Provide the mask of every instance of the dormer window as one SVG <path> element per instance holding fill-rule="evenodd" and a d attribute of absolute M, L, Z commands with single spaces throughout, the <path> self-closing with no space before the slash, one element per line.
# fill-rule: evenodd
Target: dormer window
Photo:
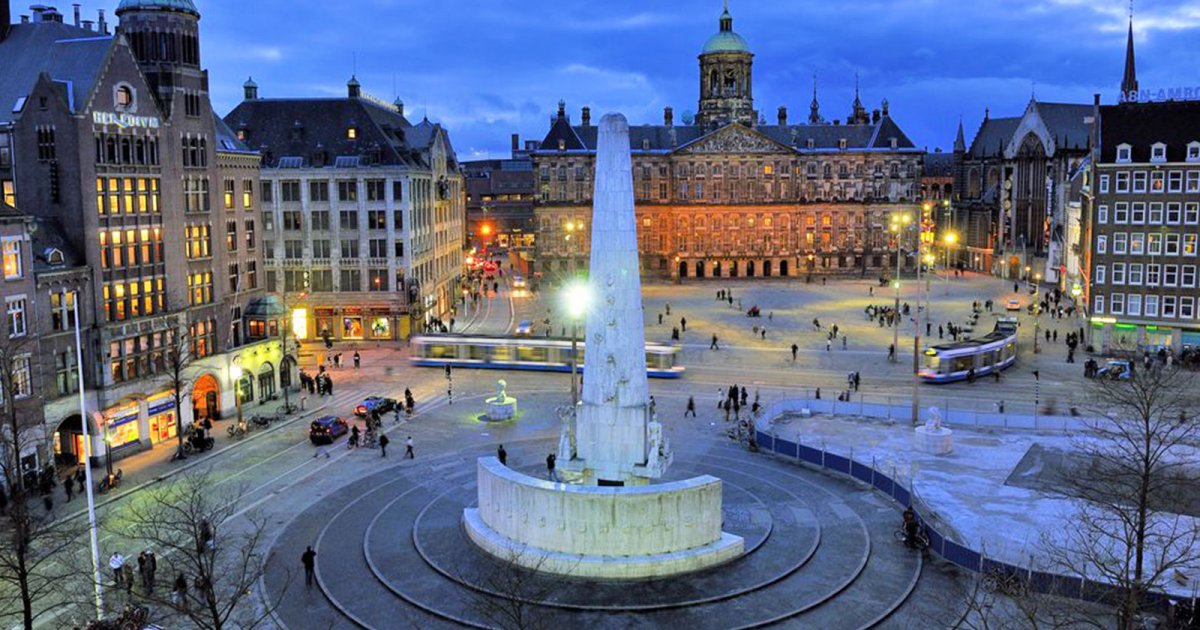
<path fill-rule="evenodd" d="M 1200 162 L 1200 142 L 1190 142 L 1187 147 L 1187 153 L 1186 160 L 1189 162 Z"/>
<path fill-rule="evenodd" d="M 847 148 L 847 141 L 845 138 L 841 138 L 840 140 L 839 138 L 838 145 L 839 149 L 844 150 Z"/>
<path fill-rule="evenodd" d="M 45 251 L 47 263 L 51 265 L 62 265 L 65 261 L 65 257 L 62 251 L 56 248 L 50 248 Z"/>
<path fill-rule="evenodd" d="M 642 150 L 646 151 L 650 150 L 650 143 L 649 139 L 643 139 L 642 142 Z"/>
<path fill-rule="evenodd" d="M 243 142 L 247 139 L 247 135 L 246 130 L 242 129 L 237 131 L 237 136 L 238 140 Z"/>
<path fill-rule="evenodd" d="M 357 128 L 353 127 L 348 127 L 346 133 L 347 139 L 353 140 L 357 139 L 358 135 Z"/>
<path fill-rule="evenodd" d="M 561 151 L 565 151 L 566 147 L 565 139 L 559 139 L 558 142 L 558 150 Z"/>
<path fill-rule="evenodd" d="M 893 137 L 892 136 L 889 140 L 890 149 L 894 150 L 898 148 L 898 142 L 897 138 Z"/>
<path fill-rule="evenodd" d="M 808 138 L 806 141 L 806 148 L 809 149 L 813 149 L 815 146 L 815 140 L 812 138 Z"/>
<path fill-rule="evenodd" d="M 115 91 L 115 104 L 118 110 L 125 110 L 131 108 L 133 104 L 133 93 L 131 88 L 126 85 L 119 85 Z"/>
<path fill-rule="evenodd" d="M 1151 162 L 1166 162 L 1166 145 L 1160 142 L 1158 143 L 1154 143 L 1151 148 Z"/>
<path fill-rule="evenodd" d="M 1131 146 L 1128 144 L 1119 144 L 1117 147 L 1116 161 L 1119 163 L 1127 163 L 1131 162 Z"/>

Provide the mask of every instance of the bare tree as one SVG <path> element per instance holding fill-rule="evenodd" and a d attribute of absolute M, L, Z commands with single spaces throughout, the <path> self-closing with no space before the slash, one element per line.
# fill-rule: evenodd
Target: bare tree
<path fill-rule="evenodd" d="M 0 621 L 18 623 L 27 630 L 53 608 L 39 604 L 55 599 L 64 581 L 78 574 L 77 563 L 82 531 L 78 523 L 55 521 L 51 508 L 54 502 L 51 495 L 43 495 L 44 508 L 38 504 L 40 474 L 52 474 L 47 471 L 25 471 L 22 462 L 22 454 L 44 442 L 45 429 L 40 408 L 43 401 L 34 395 L 32 343 L 26 338 L 11 338 L 0 332 L 0 466 L 2 490 L 7 493 L 8 506 L 4 509 L 0 537 Z"/>
<path fill-rule="evenodd" d="M 182 412 L 184 398 L 191 392 L 190 372 L 189 368 L 192 358 L 191 338 L 186 328 L 177 325 L 168 332 L 170 336 L 163 357 L 163 367 L 167 376 L 173 399 L 176 419 L 177 449 L 173 459 L 185 459 L 184 444 L 186 426 Z"/>
<path fill-rule="evenodd" d="M 1088 394 L 1094 416 L 1099 417 L 1076 442 L 1062 476 L 1062 492 L 1080 500 L 1074 520 L 1063 527 L 1059 539 L 1051 541 L 1051 556 L 1072 574 L 1115 586 L 1117 596 L 1106 601 L 1118 610 L 1120 629 L 1132 630 L 1146 607 L 1148 591 L 1161 589 L 1200 561 L 1200 525 L 1195 517 L 1180 514 L 1198 506 L 1194 490 L 1200 477 L 1194 463 L 1200 436 L 1200 424 L 1186 414 L 1194 407 L 1196 379 L 1188 372 L 1156 363 L 1147 368 L 1132 370 L 1127 379 L 1105 376 L 1093 380 Z"/>
<path fill-rule="evenodd" d="M 529 567 L 525 565 L 523 551 L 511 551 L 503 558 L 495 558 L 485 562 L 481 568 L 475 571 L 474 579 L 463 580 L 474 585 L 472 606 L 491 626 L 504 630 L 544 630 L 561 625 L 561 620 L 557 620 L 542 602 L 548 601 L 557 590 L 564 587 L 565 582 L 540 571 L 547 557 L 539 555 Z"/>
<path fill-rule="evenodd" d="M 123 507 L 114 520 L 118 524 L 117 535 L 149 546 L 156 551 L 165 587 L 146 594 L 148 600 L 175 611 L 202 630 L 221 630 L 225 628 L 251 629 L 266 624 L 286 591 L 290 576 L 273 599 L 256 606 L 252 591 L 264 572 L 266 523 L 255 514 L 240 515 L 238 509 L 245 495 L 242 489 L 223 491 L 216 488 L 214 477 L 207 472 L 183 474 L 170 483 L 141 490 L 143 496 Z M 177 576 L 183 576 L 187 584 L 187 595 L 181 598 L 171 587 Z M 235 524 L 237 518 L 244 518 L 246 522 Z"/>

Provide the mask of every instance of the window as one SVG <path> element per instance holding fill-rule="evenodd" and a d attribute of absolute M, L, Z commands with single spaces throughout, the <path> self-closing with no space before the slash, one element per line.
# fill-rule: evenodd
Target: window
<path fill-rule="evenodd" d="M 392 195 L 393 201 L 398 202 L 402 201 L 403 197 L 403 186 L 402 181 L 394 181 L 392 188 Z"/>
<path fill-rule="evenodd" d="M 1150 225 L 1158 226 L 1163 224 L 1163 204 L 1160 202 L 1149 203 L 1149 212 L 1148 219 Z"/>
<path fill-rule="evenodd" d="M 247 262 L 247 269 L 246 273 L 247 279 L 247 289 L 253 290 L 258 288 L 257 265 L 257 261 L 252 260 Z"/>
<path fill-rule="evenodd" d="M 1186 160 L 1190 162 L 1195 161 L 1200 161 L 1200 142 L 1191 142 L 1187 147 L 1187 155 Z"/>
<path fill-rule="evenodd" d="M 402 258 L 404 255 L 404 242 L 401 240 L 395 240 L 394 243 L 394 252 L 396 258 Z"/>
<path fill-rule="evenodd" d="M 1147 191 L 1147 172 L 1143 171 L 1137 171 L 1133 173 L 1133 180 L 1132 191 L 1135 193 L 1143 193 Z"/>
<path fill-rule="evenodd" d="M 1166 204 L 1166 212 L 1165 223 L 1171 225 L 1179 225 L 1181 222 L 1181 204 L 1178 202 L 1171 202 Z"/>
<path fill-rule="evenodd" d="M 385 192 L 385 180 L 380 179 L 376 180 L 366 180 L 367 201 L 386 201 Z"/>
<path fill-rule="evenodd" d="M 315 259 L 327 259 L 331 257 L 331 241 L 326 239 L 318 239 L 312 241 L 312 257 Z"/>
<path fill-rule="evenodd" d="M 1094 284 L 1104 284 L 1106 281 L 1106 265 L 1096 265 L 1094 273 Z"/>
<path fill-rule="evenodd" d="M 1162 316 L 1165 318 L 1172 318 L 1176 316 L 1176 311 L 1177 297 L 1172 295 L 1162 297 Z"/>
<path fill-rule="evenodd" d="M 1164 265 L 1163 282 L 1163 286 L 1174 287 L 1178 285 L 1178 265 Z"/>
<path fill-rule="evenodd" d="M 1195 317 L 1194 306 L 1195 301 L 1194 297 L 1188 296 L 1180 297 L 1179 304 L 1179 317 L 1182 319 L 1192 319 Z"/>
<path fill-rule="evenodd" d="M 310 201 L 315 202 L 329 202 L 329 186 L 327 181 L 309 181 L 310 195 Z"/>
<path fill-rule="evenodd" d="M 1183 234 L 1183 256 L 1196 257 L 1197 239 L 1197 234 L 1194 232 L 1191 232 Z"/>
<path fill-rule="evenodd" d="M 1195 287 L 1196 277 L 1196 265 L 1183 265 L 1181 268 L 1180 286 L 1190 288 Z"/>
<path fill-rule="evenodd" d="M 231 179 L 225 179 L 223 182 L 223 200 L 224 208 L 228 210 L 234 208 L 235 198 L 235 182 Z"/>
<path fill-rule="evenodd" d="M 130 108 L 133 104 L 134 99 L 132 90 L 129 86 L 121 85 L 115 89 L 115 104 L 118 110 L 122 110 Z"/>
<path fill-rule="evenodd" d="M 370 239 L 368 242 L 368 258 L 386 258 L 388 254 L 387 241 L 386 239 Z"/>
<path fill-rule="evenodd" d="M 49 296 L 50 301 L 52 330 L 56 332 L 61 332 L 73 329 L 75 322 L 75 292 L 52 292 Z"/>
<path fill-rule="evenodd" d="M 55 354 L 56 391 L 60 395 L 66 395 L 78 392 L 78 371 L 74 356 L 73 350 L 69 349 L 63 352 Z"/>
<path fill-rule="evenodd" d="M 1194 170 L 1186 173 L 1186 192 L 1191 193 L 1200 192 L 1200 170 Z"/>
<path fill-rule="evenodd" d="M 1125 284 L 1126 272 L 1126 263 L 1114 263 L 1112 273 L 1112 283 L 1116 285 L 1121 285 Z"/>
<path fill-rule="evenodd" d="M 1161 265 L 1156 263 L 1146 265 L 1146 279 L 1145 286 L 1158 286 L 1160 282 Z"/>
<path fill-rule="evenodd" d="M 2 250 L 4 279 L 8 280 L 19 279 L 23 277 L 23 264 L 21 248 L 21 240 L 15 239 L 6 239 L 2 241 Z"/>
<path fill-rule="evenodd" d="M 27 303 L 25 296 L 10 297 L 6 301 L 6 308 L 8 323 L 8 335 L 10 338 L 17 337 L 24 337 L 27 333 L 27 317 L 26 313 Z"/>
<path fill-rule="evenodd" d="M 1163 235 L 1160 233 L 1151 233 L 1147 235 L 1147 254 L 1154 256 L 1161 255 L 1162 249 Z"/>
<path fill-rule="evenodd" d="M 228 269 L 229 289 L 231 293 L 238 293 L 241 287 L 240 284 L 241 278 L 240 269 L 238 263 L 230 263 Z"/>
<path fill-rule="evenodd" d="M 247 250 L 254 250 L 256 247 L 256 236 L 255 221 L 252 219 L 248 219 L 244 221 L 244 227 L 246 243 Z"/>
<path fill-rule="evenodd" d="M 1106 174 L 1099 176 L 1099 192 L 1103 194 L 1107 194 L 1109 192 L 1110 176 Z"/>
<path fill-rule="evenodd" d="M 1113 233 L 1113 254 L 1127 254 L 1128 233 Z"/>
<path fill-rule="evenodd" d="M 1094 305 L 1093 309 L 1095 314 L 1105 314 L 1105 295 L 1095 295 L 1094 298 Z"/>
<path fill-rule="evenodd" d="M 281 181 L 281 196 L 283 202 L 301 202 L 300 181 Z"/>
<path fill-rule="evenodd" d="M 387 212 L 380 210 L 372 210 L 368 212 L 368 217 L 367 228 L 371 230 L 387 230 L 386 222 Z"/>
<path fill-rule="evenodd" d="M 261 195 L 263 203 L 268 203 L 273 202 L 273 187 L 272 182 L 268 181 L 263 182 Z"/>
<path fill-rule="evenodd" d="M 397 210 L 393 212 L 393 218 L 394 230 L 398 232 L 402 231 L 404 223 L 403 216 L 403 211 Z"/>
<path fill-rule="evenodd" d="M 353 140 L 357 139 L 358 133 L 356 127 L 348 127 L 346 133 L 347 139 Z"/>
<path fill-rule="evenodd" d="M 1097 222 L 1100 224 L 1108 224 L 1108 205 L 1100 205 L 1097 209 Z"/>
<path fill-rule="evenodd" d="M 238 249 L 238 222 L 234 220 L 232 221 L 227 221 L 227 249 L 231 252 L 236 252 Z"/>
<path fill-rule="evenodd" d="M 1165 255 L 1172 256 L 1178 256 L 1180 252 L 1179 248 L 1180 244 L 1180 234 L 1176 233 L 1165 235 Z"/>
<path fill-rule="evenodd" d="M 30 357 L 26 355 L 14 357 L 12 368 L 12 385 L 14 392 L 14 397 L 18 399 L 27 398 L 32 395 L 32 374 Z"/>
<path fill-rule="evenodd" d="M 1184 204 L 1184 223 L 1188 225 L 1195 225 L 1200 222 L 1200 203 L 1192 202 Z"/>
<path fill-rule="evenodd" d="M 1110 312 L 1113 314 L 1124 314 L 1124 294 L 1120 293 L 1113 293 L 1110 297 L 1111 302 L 1110 307 Z"/>
<path fill-rule="evenodd" d="M 209 225 L 192 224 L 185 227 L 186 245 L 186 252 L 189 259 L 206 258 L 211 256 L 211 229 Z M 112 262 L 113 266 L 121 266 L 120 232 L 115 230 L 112 234 L 113 258 Z"/>
<path fill-rule="evenodd" d="M 1131 146 L 1127 144 L 1120 144 L 1117 148 L 1117 162 L 1122 163 L 1127 163 L 1131 161 Z"/>
<path fill-rule="evenodd" d="M 359 256 L 359 241 L 356 239 L 343 239 L 340 244 L 340 256 L 343 260 L 350 259 L 357 259 Z"/>
<path fill-rule="evenodd" d="M 1162 143 L 1154 143 L 1151 147 L 1151 162 L 1166 162 L 1166 146 Z"/>
<path fill-rule="evenodd" d="M 345 292 L 358 292 L 362 291 L 361 282 L 361 270 L 355 269 L 342 269 L 340 272 L 340 291 Z"/>
<path fill-rule="evenodd" d="M 242 183 L 242 207 L 245 209 L 252 209 L 254 205 L 253 201 L 253 190 L 254 184 L 253 180 L 244 179 Z"/>
<path fill-rule="evenodd" d="M 1162 193 L 1165 189 L 1165 173 L 1162 171 L 1152 171 L 1150 174 L 1150 192 L 1155 193 Z"/>
<path fill-rule="evenodd" d="M 211 354 L 216 351 L 215 336 L 216 323 L 213 319 L 192 323 L 189 330 L 190 334 L 189 339 L 193 358 L 202 358 Z"/>
<path fill-rule="evenodd" d="M 294 260 L 303 258 L 303 241 L 299 240 L 284 240 L 284 254 L 285 258 Z"/>
<path fill-rule="evenodd" d="M 1125 171 L 1116 173 L 1116 193 L 1128 193 L 1130 190 L 1130 173 Z"/>
<path fill-rule="evenodd" d="M 310 229 L 316 231 L 328 231 L 330 228 L 330 212 L 322 210 L 323 211 L 313 211 L 310 215 L 310 220 L 311 224 Z"/>
<path fill-rule="evenodd" d="M 1159 296 L 1150 294 L 1147 294 L 1144 299 L 1143 312 L 1147 317 L 1154 317 L 1158 315 L 1159 303 Z"/>
<path fill-rule="evenodd" d="M 1141 314 L 1141 294 L 1129 294 L 1127 297 L 1126 314 L 1133 316 L 1137 316 Z"/>
<path fill-rule="evenodd" d="M 339 214 L 339 222 L 341 230 L 358 230 L 358 212 L 354 210 L 342 210 Z"/>
<path fill-rule="evenodd" d="M 372 292 L 385 292 L 390 290 L 389 283 L 389 274 L 387 269 L 369 269 L 368 290 Z"/>
<path fill-rule="evenodd" d="M 1134 233 L 1130 235 L 1130 249 L 1129 253 L 1132 255 L 1143 255 L 1145 252 L 1145 233 Z"/>
<path fill-rule="evenodd" d="M 337 182 L 338 190 L 338 200 L 344 202 L 356 202 L 358 198 L 357 189 L 357 182 L 353 180 L 342 180 Z"/>
<path fill-rule="evenodd" d="M 1144 225 L 1146 218 L 1146 204 L 1143 202 L 1135 202 L 1131 204 L 1130 223 L 1138 225 Z"/>
<path fill-rule="evenodd" d="M 283 229 L 286 230 L 298 231 L 303 229 L 302 216 L 301 211 L 285 211 L 282 213 L 283 223 Z"/>
<path fill-rule="evenodd" d="M 189 296 L 189 304 L 193 306 L 202 305 L 212 303 L 213 299 L 212 282 L 212 272 L 196 272 L 188 276 Z"/>
<path fill-rule="evenodd" d="M 1127 224 L 1129 221 L 1128 203 L 1124 202 L 1117 202 L 1114 207 L 1114 223 L 1119 224 Z"/>
<path fill-rule="evenodd" d="M 1167 192 L 1172 193 L 1179 193 L 1183 191 L 1183 173 L 1180 171 L 1170 171 L 1168 174 Z"/>
<path fill-rule="evenodd" d="M 1142 286 L 1143 278 L 1143 264 L 1139 263 L 1133 263 L 1129 265 L 1129 271 L 1128 284 L 1135 286 Z"/>

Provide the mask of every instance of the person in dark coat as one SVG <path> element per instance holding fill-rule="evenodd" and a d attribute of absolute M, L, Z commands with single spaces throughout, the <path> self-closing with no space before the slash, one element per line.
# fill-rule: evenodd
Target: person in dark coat
<path fill-rule="evenodd" d="M 507 466 L 507 452 L 502 444 L 500 444 L 497 451 L 497 455 L 499 462 L 503 465 Z"/>
<path fill-rule="evenodd" d="M 386 449 L 389 442 L 390 441 L 386 434 L 381 434 L 378 441 L 381 451 L 381 457 L 386 457 Z"/>
<path fill-rule="evenodd" d="M 305 574 L 305 581 L 306 587 L 311 587 L 313 583 L 315 571 L 315 562 L 316 552 L 309 545 L 303 553 L 301 559 Z"/>

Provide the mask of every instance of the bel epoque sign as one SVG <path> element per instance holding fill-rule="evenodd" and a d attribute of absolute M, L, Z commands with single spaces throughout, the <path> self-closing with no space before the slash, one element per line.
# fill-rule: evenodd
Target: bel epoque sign
<path fill-rule="evenodd" d="M 1172 101 L 1184 101 L 1200 99 L 1200 86 L 1196 87 L 1178 87 L 1134 90 L 1120 93 L 1120 103 L 1142 103 Z"/>
<path fill-rule="evenodd" d="M 156 128 L 160 127 L 160 122 L 157 117 L 139 116 L 123 113 L 103 112 L 97 111 L 93 113 L 93 119 L 95 124 L 108 125 L 115 125 L 121 128 Z"/>

